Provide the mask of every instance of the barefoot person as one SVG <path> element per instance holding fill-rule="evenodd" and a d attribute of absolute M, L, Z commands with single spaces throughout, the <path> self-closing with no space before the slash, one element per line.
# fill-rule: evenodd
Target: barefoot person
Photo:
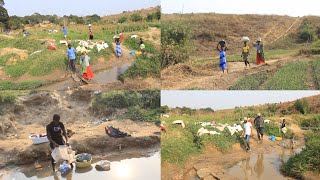
<path fill-rule="evenodd" d="M 88 80 L 90 80 L 94 78 L 94 75 L 92 71 L 89 63 L 90 59 L 90 58 L 87 54 L 87 50 L 83 50 L 82 53 L 82 54 L 80 58 L 80 63 L 83 75 L 83 79 L 84 78 Z"/>
<path fill-rule="evenodd" d="M 285 118 L 282 119 L 281 128 L 280 126 L 281 129 L 281 133 L 283 141 L 285 139 L 285 135 L 287 131 L 286 125 Z"/>
<path fill-rule="evenodd" d="M 263 140 L 263 126 L 264 122 L 263 118 L 262 118 L 260 113 L 258 113 L 257 116 L 254 121 L 254 124 L 257 132 L 258 140 L 261 141 Z"/>
<path fill-rule="evenodd" d="M 255 43 L 257 44 L 253 44 L 256 48 L 257 53 L 256 57 L 256 61 L 257 65 L 262 64 L 266 63 L 265 62 L 264 56 L 263 45 L 261 42 L 261 38 L 258 38 L 257 42 Z"/>
<path fill-rule="evenodd" d="M 68 44 L 67 54 L 68 56 L 68 61 L 70 65 L 71 70 L 74 74 L 76 71 L 75 65 L 76 57 L 76 52 L 75 48 L 70 45 L 72 44 Z"/>
<path fill-rule="evenodd" d="M 252 133 L 252 124 L 245 119 L 244 122 L 244 136 L 246 140 L 247 145 L 247 149 L 245 149 L 249 152 L 251 150 L 250 145 L 250 137 Z"/>
<path fill-rule="evenodd" d="M 247 41 L 244 41 L 244 45 L 242 49 L 242 53 L 241 58 L 242 56 L 245 63 L 246 68 L 249 64 L 249 66 L 250 68 L 250 63 L 249 63 L 248 58 L 250 54 L 249 47 L 247 44 Z"/>
<path fill-rule="evenodd" d="M 52 150 L 56 147 L 59 147 L 59 145 L 69 145 L 67 134 L 63 123 L 61 122 L 60 121 L 60 117 L 58 114 L 54 114 L 53 119 L 46 127 L 46 131 L 48 139 L 50 143 L 50 147 Z M 55 171 L 55 163 L 53 158 L 51 159 L 53 171 Z M 70 163 L 71 167 L 73 167 L 72 163 L 71 165 Z M 62 138 L 65 137 L 65 140 Z"/>
<path fill-rule="evenodd" d="M 228 73 L 227 65 L 226 54 L 226 48 L 225 46 L 221 46 L 219 43 L 217 46 L 217 50 L 219 51 L 220 57 L 220 69 L 224 75 L 224 71 L 227 70 Z M 220 49 L 219 47 L 220 45 Z"/>
<path fill-rule="evenodd" d="M 116 55 L 119 59 L 122 54 L 121 46 L 120 43 L 120 39 L 118 38 L 116 38 Z"/>

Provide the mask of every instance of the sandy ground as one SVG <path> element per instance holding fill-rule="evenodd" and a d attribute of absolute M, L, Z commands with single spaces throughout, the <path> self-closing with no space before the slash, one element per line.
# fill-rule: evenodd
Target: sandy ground
<path fill-rule="evenodd" d="M 67 129 L 74 131 L 75 133 L 69 140 L 73 149 L 80 153 L 85 152 L 100 156 L 108 156 L 112 157 L 114 153 L 121 154 L 118 156 L 125 156 L 132 153 L 138 153 L 143 154 L 151 148 L 155 149 L 159 149 L 160 143 L 160 130 L 154 123 L 133 121 L 126 119 L 122 120 L 118 119 L 113 119 L 107 122 L 101 121 L 105 116 L 94 111 L 90 106 L 90 100 L 92 96 L 89 92 L 69 91 L 65 92 L 40 92 L 30 95 L 19 97 L 16 104 L 11 106 L 2 107 L 3 114 L 0 118 L 0 137 L 1 141 L 0 146 L 0 167 L 8 163 L 19 164 L 24 164 L 33 163 L 37 161 L 47 160 L 50 156 L 49 143 L 33 145 L 31 140 L 29 139 L 29 135 L 34 134 L 46 133 L 45 127 L 51 120 L 54 113 L 60 114 L 61 120 Z M 131 135 L 130 137 L 120 138 L 113 138 L 108 136 L 105 131 L 105 126 L 113 126 Z M 121 114 L 123 110 L 119 109 L 116 113 Z"/>

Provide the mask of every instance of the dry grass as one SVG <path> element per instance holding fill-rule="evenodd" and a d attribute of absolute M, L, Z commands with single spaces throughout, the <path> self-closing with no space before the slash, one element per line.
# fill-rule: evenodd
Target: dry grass
<path fill-rule="evenodd" d="M 226 15 L 210 13 L 208 14 L 189 14 L 179 15 L 175 14 L 162 16 L 162 22 L 175 21 L 183 21 L 193 27 L 193 39 L 195 40 L 197 49 L 199 54 L 205 56 L 205 55 L 210 56 L 215 49 L 216 44 L 219 40 L 224 39 L 227 41 L 230 52 L 241 52 L 242 43 L 240 41 L 241 37 L 247 36 L 254 42 L 258 36 L 259 37 L 263 38 L 266 50 L 268 49 L 269 43 L 284 33 L 297 18 L 294 17 L 270 15 L 266 16 L 262 15 Z M 299 20 L 288 33 L 295 33 L 299 27 L 302 20 Z"/>

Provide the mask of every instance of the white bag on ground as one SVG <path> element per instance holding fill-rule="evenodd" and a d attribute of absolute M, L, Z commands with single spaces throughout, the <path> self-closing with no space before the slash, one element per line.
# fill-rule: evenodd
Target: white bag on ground
<path fill-rule="evenodd" d="M 110 169 L 110 162 L 106 160 L 102 160 L 98 162 L 95 167 L 96 167 L 97 170 L 102 171 L 109 171 Z"/>
<path fill-rule="evenodd" d="M 63 161 L 66 160 L 70 163 L 73 163 L 75 160 L 75 151 L 72 150 L 71 147 L 64 145 L 60 145 L 60 146 L 55 148 L 52 152 L 51 155 L 55 162 Z"/>

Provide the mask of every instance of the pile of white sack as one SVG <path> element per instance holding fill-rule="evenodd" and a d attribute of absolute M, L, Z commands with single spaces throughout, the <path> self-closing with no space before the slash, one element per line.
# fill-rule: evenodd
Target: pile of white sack
<path fill-rule="evenodd" d="M 99 52 L 104 49 L 108 48 L 110 46 L 105 42 L 101 42 L 101 43 L 89 41 L 79 40 L 77 40 L 75 41 L 79 43 L 78 44 L 77 49 L 76 47 L 77 52 L 81 51 L 82 47 L 84 47 L 88 49 L 90 52 L 90 49 L 93 49 L 95 45 L 97 48 L 98 52 Z"/>

